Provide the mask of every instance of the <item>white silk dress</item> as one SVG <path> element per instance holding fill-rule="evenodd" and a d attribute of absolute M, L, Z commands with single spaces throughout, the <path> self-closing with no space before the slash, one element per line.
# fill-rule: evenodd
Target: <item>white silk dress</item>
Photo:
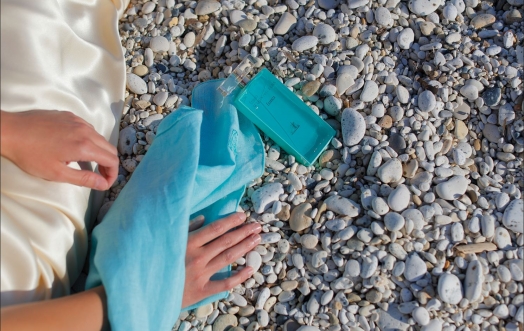
<path fill-rule="evenodd" d="M 97 132 L 116 145 L 125 89 L 125 67 L 123 51 L 118 34 L 118 18 L 124 11 L 129 0 L 1 0 L 1 110 L 16 112 L 38 109 L 71 111 L 93 125 Z M 53 298 L 69 294 L 69 289 L 80 273 L 85 261 L 87 250 L 87 228 L 91 225 L 92 215 L 101 201 L 100 196 L 90 201 L 91 189 L 68 184 L 50 182 L 27 174 L 10 161 L 1 157 L 1 306 Z M 50 150 L 61 146 L 49 146 Z"/>

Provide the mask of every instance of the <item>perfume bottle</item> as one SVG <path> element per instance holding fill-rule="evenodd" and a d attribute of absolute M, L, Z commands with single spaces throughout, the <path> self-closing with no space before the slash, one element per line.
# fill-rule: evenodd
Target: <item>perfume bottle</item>
<path fill-rule="evenodd" d="M 294 156 L 298 162 L 308 166 L 313 164 L 335 135 L 335 130 L 329 125 L 265 68 L 264 68 L 249 81 L 248 76 L 257 60 L 248 54 L 227 79 L 219 86 L 218 90 L 223 96 L 227 96 L 236 89 L 240 89 L 235 98 L 233 103 L 235 107 L 276 143 L 288 153 Z"/>

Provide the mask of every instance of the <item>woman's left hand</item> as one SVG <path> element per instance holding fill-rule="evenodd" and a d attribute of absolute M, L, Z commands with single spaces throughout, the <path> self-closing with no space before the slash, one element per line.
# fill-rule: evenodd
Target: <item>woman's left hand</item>
<path fill-rule="evenodd" d="M 191 225 L 186 254 L 185 271 L 186 277 L 182 306 L 187 307 L 207 297 L 220 292 L 229 290 L 248 279 L 253 273 L 253 269 L 249 267 L 244 268 L 232 276 L 223 280 L 211 281 L 211 276 L 221 269 L 237 260 L 255 247 L 261 240 L 260 236 L 261 226 L 257 223 L 244 225 L 233 231 L 229 231 L 245 222 L 246 216 L 242 213 L 236 213 L 196 230 L 203 221 L 202 218 Z"/>

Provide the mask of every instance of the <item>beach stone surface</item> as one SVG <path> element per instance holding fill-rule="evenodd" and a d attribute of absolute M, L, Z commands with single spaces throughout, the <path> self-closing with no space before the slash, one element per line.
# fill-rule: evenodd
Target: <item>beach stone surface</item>
<path fill-rule="evenodd" d="M 195 311 L 181 313 L 173 331 L 211 331 L 215 328 L 235 331 L 265 329 L 356 331 L 413 330 L 432 331 L 516 329 L 524 320 L 524 265 L 524 219 L 523 202 L 524 123 L 521 118 L 524 105 L 523 0 L 492 1 L 484 0 L 419 0 L 217 1 L 131 0 L 118 24 L 127 73 L 117 147 L 120 164 L 117 178 L 104 199 L 102 214 L 114 203 L 158 139 L 158 127 L 165 118 L 176 116 L 180 107 L 193 105 L 195 87 L 212 80 L 228 78 L 245 58 L 253 64 L 244 84 L 249 82 L 265 67 L 276 79 L 256 92 L 252 111 L 260 101 L 282 127 L 280 133 L 292 142 L 301 131 L 297 152 L 272 140 L 267 127 L 259 130 L 260 138 L 238 134 L 237 147 L 250 148 L 255 141 L 263 145 L 265 168 L 259 177 L 234 184 L 245 189 L 237 208 L 246 214 L 246 223 L 260 223 L 261 242 L 231 265 L 233 273 L 251 265 L 256 273 L 231 290 L 227 298 Z M 305 120 L 288 109 L 277 107 L 275 91 L 288 91 L 295 102 L 302 102 Z M 336 133 L 331 139 L 319 140 L 316 120 L 326 122 Z M 221 151 L 223 138 L 216 136 L 217 149 L 197 151 L 202 160 Z M 300 162 L 308 153 L 321 155 L 311 165 Z M 239 111 L 238 122 L 242 128 L 250 123 Z M 166 150 L 176 163 L 177 151 Z M 235 174 L 243 169 L 237 159 Z M 202 126 L 212 134 L 213 125 Z M 147 198 L 154 198 L 154 192 L 146 192 Z"/>

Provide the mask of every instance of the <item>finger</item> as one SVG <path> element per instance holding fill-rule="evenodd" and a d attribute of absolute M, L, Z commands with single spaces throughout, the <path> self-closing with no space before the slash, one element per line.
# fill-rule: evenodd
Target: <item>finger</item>
<path fill-rule="evenodd" d="M 92 139 L 94 143 L 103 148 L 109 152 L 115 155 L 119 154 L 118 153 L 117 148 L 106 140 L 104 137 L 97 132 L 93 130 L 94 132 L 95 133 L 91 135 L 91 139 Z"/>
<path fill-rule="evenodd" d="M 234 246 L 251 235 L 252 234 L 257 234 L 261 232 L 261 225 L 258 223 L 250 223 L 252 224 L 247 224 L 235 230 L 225 234 L 208 244 L 204 246 L 204 256 L 208 257 L 208 260 L 210 260 L 217 256 L 217 255 Z"/>
<path fill-rule="evenodd" d="M 204 216 L 202 215 L 200 215 L 198 216 L 192 220 L 190 220 L 189 229 L 188 231 L 191 232 L 196 230 L 200 228 L 203 224 L 205 220 Z"/>
<path fill-rule="evenodd" d="M 108 177 L 112 178 L 116 178 L 118 171 L 118 167 L 119 161 L 118 157 L 114 154 L 99 146 L 93 142 L 89 140 L 83 142 L 81 146 L 77 151 L 76 155 L 72 155 L 73 160 L 65 160 L 68 161 L 77 161 L 96 162 L 99 166 L 99 168 L 105 168 L 104 172 Z"/>
<path fill-rule="evenodd" d="M 98 190 L 107 190 L 110 186 L 106 179 L 102 176 L 94 172 L 86 170 L 79 170 L 73 169 L 64 165 L 63 169 L 60 174 L 58 179 L 54 179 L 60 182 L 64 182 L 83 187 L 87 187 Z"/>
<path fill-rule="evenodd" d="M 114 184 L 118 175 L 118 166 L 112 167 L 107 167 L 101 166 L 99 165 L 98 169 L 101 175 L 105 178 L 108 183 L 110 187 Z"/>
<path fill-rule="evenodd" d="M 241 224 L 245 221 L 246 217 L 244 213 L 235 213 L 212 223 L 189 234 L 188 242 L 188 246 L 195 247 L 200 247 L 217 238 L 231 229 Z"/>
<path fill-rule="evenodd" d="M 223 280 L 215 281 L 211 281 L 204 287 L 209 296 L 223 291 L 227 291 L 242 283 L 252 276 L 255 270 L 251 267 L 246 267 L 241 270 L 232 276 Z"/>
<path fill-rule="evenodd" d="M 250 251 L 260 242 L 261 238 L 259 234 L 252 234 L 246 238 L 236 245 L 222 252 L 210 261 L 206 267 L 206 272 L 214 273 L 226 266 L 232 263 Z"/>

